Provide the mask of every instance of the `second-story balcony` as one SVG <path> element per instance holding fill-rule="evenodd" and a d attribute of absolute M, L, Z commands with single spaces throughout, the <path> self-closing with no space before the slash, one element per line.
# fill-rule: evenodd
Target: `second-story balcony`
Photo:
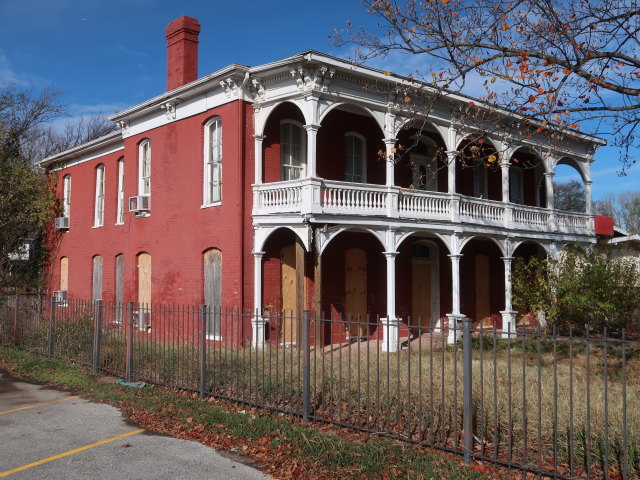
<path fill-rule="evenodd" d="M 322 215 L 334 215 L 339 218 L 349 216 L 362 216 L 446 223 L 454 223 L 505 228 L 511 230 L 576 234 L 593 234 L 592 216 L 584 213 L 562 211 L 477 198 L 454 193 L 446 193 L 372 184 L 353 183 L 314 178 L 253 185 L 254 199 L 253 216 L 259 216 L 279 214 Z"/>

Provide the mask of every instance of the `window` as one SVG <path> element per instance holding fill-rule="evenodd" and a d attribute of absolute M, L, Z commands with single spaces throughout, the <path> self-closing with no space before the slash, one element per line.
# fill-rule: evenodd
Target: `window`
<path fill-rule="evenodd" d="M 92 291 L 92 300 L 98 300 L 102 299 L 102 286 L 103 264 L 103 258 L 99 255 L 93 256 L 93 268 Z"/>
<path fill-rule="evenodd" d="M 117 197 L 117 203 L 116 224 L 120 225 L 124 223 L 125 202 L 124 191 L 124 159 L 120 159 L 117 164 L 118 166 Z"/>
<path fill-rule="evenodd" d="M 216 249 L 209 249 L 203 253 L 204 275 L 204 303 L 208 306 L 207 317 L 207 333 L 209 337 L 220 338 L 221 332 L 221 320 L 220 316 L 222 300 L 222 254 L 220 250 Z"/>
<path fill-rule="evenodd" d="M 345 181 L 349 182 L 362 183 L 366 182 L 365 140 L 361 135 L 353 133 L 347 133 L 345 137 Z"/>
<path fill-rule="evenodd" d="M 62 211 L 62 217 L 70 217 L 71 192 L 71 175 L 65 175 L 63 181 L 63 188 Z"/>
<path fill-rule="evenodd" d="M 95 199 L 94 222 L 94 227 L 99 227 L 103 226 L 104 222 L 105 187 L 105 168 L 103 163 L 96 168 L 96 184 Z"/>
<path fill-rule="evenodd" d="M 290 120 L 282 122 L 280 128 L 281 167 L 281 176 L 282 180 L 294 180 L 303 177 L 306 163 L 306 133 L 300 123 Z"/>
<path fill-rule="evenodd" d="M 436 163 L 434 160 L 436 157 L 436 144 L 429 138 L 421 138 L 415 145 L 410 152 L 413 176 L 412 183 L 416 189 L 431 191 L 437 191 Z"/>
<path fill-rule="evenodd" d="M 473 195 L 478 198 L 487 198 L 488 194 L 487 181 L 487 172 L 486 168 L 481 161 L 477 161 L 474 165 L 473 174 L 474 172 L 473 181 Z"/>
<path fill-rule="evenodd" d="M 510 180 L 510 203 L 523 204 L 523 173 L 521 169 L 517 167 L 511 167 L 509 180 Z"/>
<path fill-rule="evenodd" d="M 139 175 L 138 194 L 141 195 L 149 196 L 151 192 L 150 184 L 151 178 L 151 149 L 150 140 L 144 140 L 139 146 L 139 157 L 138 161 L 139 165 Z"/>
<path fill-rule="evenodd" d="M 204 194 L 203 205 L 210 205 L 221 201 L 222 163 L 222 129 L 220 117 L 215 117 L 205 124 L 205 131 L 204 172 Z"/>

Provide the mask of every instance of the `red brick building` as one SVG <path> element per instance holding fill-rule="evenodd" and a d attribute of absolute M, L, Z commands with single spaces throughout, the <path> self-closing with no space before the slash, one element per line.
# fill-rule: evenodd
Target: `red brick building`
<path fill-rule="evenodd" d="M 202 304 L 259 311 L 252 323 L 254 341 L 264 338 L 264 315 L 285 310 L 298 316 L 303 309 L 345 315 L 379 315 L 396 335 L 399 322 L 411 317 L 428 326 L 448 317 L 450 323 L 464 316 L 495 322 L 506 330 L 513 328 L 516 313 L 512 310 L 510 276 L 512 260 L 517 256 L 554 255 L 566 244 L 596 242 L 590 206 L 590 165 L 601 140 L 578 133 L 571 135 L 562 147 L 549 148 L 537 137 L 517 139 L 497 133 L 487 138 L 484 145 L 496 166 L 486 168 L 486 159 L 470 166 L 462 163 L 457 153 L 471 147 L 465 139 L 472 128 L 453 113 L 470 99 L 453 95 L 443 99 L 417 128 L 402 102 L 406 79 L 311 51 L 255 67 L 233 64 L 198 79 L 197 69 L 198 22 L 183 16 L 166 29 L 168 60 L 167 93 L 111 116 L 119 131 L 44 160 L 42 164 L 57 178 L 62 210 L 56 224 L 62 233 L 54 251 L 51 291 L 65 291 L 69 296 L 119 302 Z M 587 212 L 564 212 L 553 209 L 553 173 L 558 164 L 571 164 L 584 179 Z M 400 145 L 414 145 L 410 152 L 391 161 Z"/>

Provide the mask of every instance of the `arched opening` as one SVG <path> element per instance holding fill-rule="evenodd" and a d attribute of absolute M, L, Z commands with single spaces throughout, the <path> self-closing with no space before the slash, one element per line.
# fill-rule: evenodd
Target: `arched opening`
<path fill-rule="evenodd" d="M 337 343 L 351 339 L 367 337 L 372 334 L 376 327 L 376 317 L 384 314 L 386 307 L 386 263 L 381 242 L 372 233 L 357 231 L 345 231 L 338 234 L 326 247 L 321 256 L 322 277 L 321 282 L 321 309 L 327 316 L 331 316 L 335 319 L 341 318 L 343 322 L 331 322 L 323 326 L 322 336 L 326 341 Z"/>
<path fill-rule="evenodd" d="M 415 234 L 404 240 L 398 248 L 399 253 L 396 259 L 396 266 L 399 272 L 406 273 L 397 277 L 396 311 L 399 317 L 406 319 L 413 335 L 428 333 L 430 327 L 435 327 L 439 319 L 446 318 L 446 313 L 451 312 L 451 269 L 450 262 L 447 256 L 448 250 L 441 240 L 434 237 Z"/>
<path fill-rule="evenodd" d="M 386 165 L 379 156 L 379 152 L 386 150 L 383 141 L 384 134 L 375 120 L 365 109 L 349 104 L 343 104 L 333 109 L 323 118 L 317 136 L 317 173 L 318 177 L 330 180 L 375 184 L 384 184 L 386 180 Z"/>
<path fill-rule="evenodd" d="M 461 312 L 475 321 L 478 326 L 485 327 L 502 327 L 502 318 L 499 312 L 505 309 L 505 286 L 504 265 L 501 251 L 493 240 L 480 237 L 475 237 L 463 246 L 460 271 Z"/>
<path fill-rule="evenodd" d="M 309 276 L 311 269 L 306 267 L 309 260 L 307 253 L 301 240 L 293 231 L 287 228 L 278 228 L 269 235 L 263 246 L 264 254 L 262 264 L 262 286 L 263 314 L 271 319 L 268 337 L 284 344 L 296 343 L 300 337 L 301 318 L 305 309 L 309 308 L 313 287 L 312 280 Z"/>
<path fill-rule="evenodd" d="M 409 125 L 399 131 L 396 149 L 395 184 L 401 187 L 425 191 L 447 192 L 447 178 L 448 174 L 446 149 L 445 144 L 440 134 L 436 132 L 434 128 L 424 124 L 419 127 Z"/>
<path fill-rule="evenodd" d="M 264 131 L 265 137 L 263 144 L 263 182 L 268 183 L 304 177 L 306 163 L 306 133 L 303 126 L 305 122 L 303 114 L 295 104 L 288 102 L 281 104 L 272 111 L 266 123 Z"/>
<path fill-rule="evenodd" d="M 586 196 L 585 192 L 584 179 L 581 171 L 577 164 L 574 160 L 565 157 L 558 162 L 554 170 L 554 179 L 553 183 L 554 191 L 554 208 L 559 210 L 577 212 L 586 212 Z"/>
<path fill-rule="evenodd" d="M 546 207 L 546 184 L 544 175 L 545 169 L 541 158 L 532 152 L 527 148 L 520 148 L 510 157 L 509 178 L 509 197 L 511 203 L 530 206 Z"/>
<path fill-rule="evenodd" d="M 461 143 L 456 159 L 456 193 L 483 199 L 502 201 L 501 173 L 499 165 L 499 156 L 494 146 L 490 142 L 479 139 L 473 142 L 467 140 Z"/>
<path fill-rule="evenodd" d="M 546 275 L 546 269 L 543 260 L 547 257 L 547 253 L 543 246 L 536 242 L 526 241 L 519 244 L 513 253 L 513 260 L 511 272 L 512 298 L 513 309 L 517 311 L 516 324 L 521 327 L 529 327 L 546 326 L 545 310 L 539 306 L 540 299 L 547 288 Z"/>

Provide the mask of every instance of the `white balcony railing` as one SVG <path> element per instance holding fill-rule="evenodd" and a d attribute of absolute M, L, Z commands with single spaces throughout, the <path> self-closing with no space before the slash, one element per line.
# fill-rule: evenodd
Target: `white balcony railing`
<path fill-rule="evenodd" d="M 253 215 L 286 214 L 292 213 L 311 214 L 359 215 L 409 219 L 443 221 L 494 226 L 522 230 L 589 234 L 593 232 L 592 216 L 583 213 L 558 211 L 537 207 L 526 206 L 439 192 L 432 192 L 371 184 L 358 184 L 314 178 L 254 185 L 254 202 Z"/>

